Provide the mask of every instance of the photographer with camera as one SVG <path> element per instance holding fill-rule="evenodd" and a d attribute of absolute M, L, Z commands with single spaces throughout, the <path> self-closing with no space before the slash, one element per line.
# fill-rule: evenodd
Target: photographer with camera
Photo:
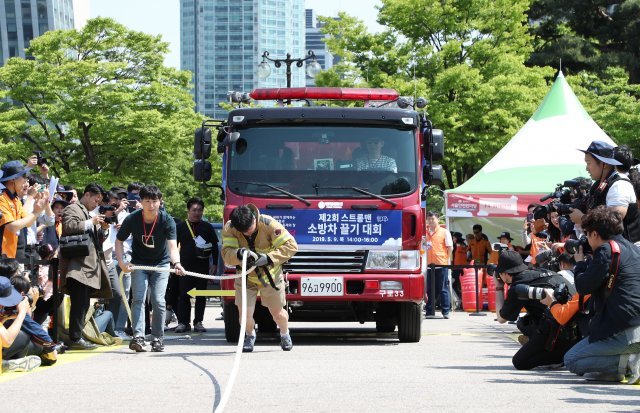
<path fill-rule="evenodd" d="M 2 346 L 2 371 L 30 371 L 41 365 L 41 359 L 36 355 L 31 353 L 35 352 L 36 348 L 31 342 L 27 334 L 21 331 L 22 325 L 25 319 L 30 312 L 30 307 L 27 297 L 23 297 L 13 286 L 8 278 L 4 276 L 0 276 L 0 343 Z M 0 265 L 0 270 L 5 275 L 5 267 L 10 264 L 4 260 Z M 14 263 L 14 273 L 17 269 L 17 263 Z M 6 328 L 5 326 L 8 322 L 12 323 Z"/>
<path fill-rule="evenodd" d="M 105 191 L 100 185 L 92 183 L 87 185 L 78 203 L 71 204 L 63 210 L 62 223 L 62 232 L 60 252 L 60 278 L 61 290 L 70 295 L 69 336 L 71 342 L 69 347 L 73 350 L 92 350 L 98 346 L 83 339 L 82 332 L 85 322 L 85 318 L 90 305 L 90 298 L 112 298 L 109 275 L 102 246 L 109 224 L 105 222 L 105 216 L 99 214 L 91 217 L 90 212 L 103 202 Z M 65 252 L 65 245 L 72 246 L 71 240 L 75 240 L 79 243 L 74 251 Z M 65 239 L 71 241 L 64 244 Z M 81 236 L 72 238 L 69 236 Z"/>
<path fill-rule="evenodd" d="M 176 227 L 178 245 L 180 249 L 180 260 L 187 271 L 203 274 L 208 274 L 210 269 L 209 264 L 211 256 L 215 257 L 217 264 L 218 250 L 218 240 L 212 225 L 202 220 L 205 205 L 201 198 L 195 197 L 187 200 L 187 220 L 179 223 Z M 178 325 L 175 330 L 176 334 L 191 331 L 190 319 L 191 313 L 191 298 L 188 293 L 191 289 L 206 290 L 207 286 L 207 279 L 185 276 L 178 279 L 179 293 L 177 308 Z M 206 328 L 202 324 L 206 303 L 206 297 L 199 296 L 195 298 L 195 312 L 193 320 L 193 331 L 198 332 L 206 332 Z"/>
<path fill-rule="evenodd" d="M 104 216 L 104 222 L 108 225 L 108 229 L 104 232 L 106 236 L 102 245 L 109 276 L 111 287 L 112 297 L 108 302 L 106 310 L 112 314 L 114 318 L 114 326 L 120 314 L 126 314 L 126 311 L 122 311 L 124 306 L 123 299 L 126 295 L 121 285 L 113 256 L 115 242 L 117 234 L 118 218 L 120 213 L 126 210 L 128 203 L 126 199 L 121 199 L 116 193 L 109 191 L 105 196 L 104 205 L 99 206 L 91 215 L 99 214 Z M 123 339 L 127 339 L 130 337 L 121 330 L 116 330 L 114 334 Z"/>
<path fill-rule="evenodd" d="M 18 239 L 21 231 L 35 223 L 37 218 L 45 207 L 46 200 L 43 192 L 37 192 L 37 187 L 28 187 L 25 176 L 30 170 L 24 167 L 20 161 L 8 161 L 1 167 L 2 175 L 0 181 L 5 187 L 0 195 L 0 236 L 2 240 L 0 247 L 0 255 L 4 255 L 9 258 L 16 258 L 18 247 Z M 26 199 L 23 207 L 22 198 L 26 193 Z M 28 214 L 27 210 L 32 211 Z"/>
<path fill-rule="evenodd" d="M 621 236 L 623 229 L 623 219 L 619 212 L 611 208 L 597 206 L 582 217 L 581 225 L 585 233 L 588 245 L 593 252 L 592 257 L 585 259 L 584 251 L 586 246 L 580 246 L 574 255 L 577 262 L 574 271 L 577 291 L 582 295 L 591 294 L 590 305 L 591 318 L 589 335 L 576 344 L 564 357 L 565 364 L 570 371 L 590 379 L 613 381 L 622 381 L 626 375 L 628 384 L 640 383 L 640 250 Z"/>
<path fill-rule="evenodd" d="M 603 205 L 615 211 L 619 212 L 623 219 L 626 215 L 629 204 L 636 202 L 636 197 L 631 183 L 628 178 L 620 174 L 615 167 L 623 164 L 615 159 L 615 148 L 606 142 L 600 141 L 592 141 L 588 148 L 580 151 L 584 153 L 584 157 L 587 171 L 594 182 L 589 192 L 589 195 L 585 211 L 575 208 L 571 211 L 570 218 L 576 225 L 580 225 L 582 217 L 585 213 L 598 206 Z"/>
<path fill-rule="evenodd" d="M 539 301 L 546 296 L 544 289 L 549 288 L 553 289 L 555 294 L 562 299 L 568 299 L 570 295 L 576 293 L 572 286 L 567 284 L 563 277 L 558 274 L 542 270 L 528 270 L 519 253 L 515 251 L 505 250 L 500 254 L 496 271 L 501 280 L 510 286 L 507 296 L 502 307 L 497 315 L 497 321 L 501 323 L 518 320 L 517 327 L 528 339 L 519 338 L 519 342 L 524 345 L 513 357 L 512 362 L 515 368 L 521 370 L 527 370 L 535 367 L 562 363 L 564 353 L 575 343 L 575 337 L 558 334 L 559 325 L 549 313 L 546 305 Z M 527 315 L 518 319 L 519 312 L 524 307 L 527 311 Z"/>

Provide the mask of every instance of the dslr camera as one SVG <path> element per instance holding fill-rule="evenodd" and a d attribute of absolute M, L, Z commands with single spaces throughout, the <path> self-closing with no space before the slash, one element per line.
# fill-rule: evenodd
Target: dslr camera
<path fill-rule="evenodd" d="M 588 189 L 589 191 L 590 181 L 584 178 L 575 178 L 577 179 L 567 180 L 557 186 L 555 191 L 541 198 L 540 201 L 543 202 L 553 198 L 553 200 L 550 204 L 537 207 L 533 210 L 534 219 L 538 219 L 546 217 L 551 212 L 556 212 L 560 215 L 569 215 L 572 209 L 578 209 L 583 212 L 587 212 Z"/>
<path fill-rule="evenodd" d="M 547 295 L 544 288 L 540 287 L 535 287 L 523 284 L 519 284 L 512 287 L 520 300 L 540 300 L 546 298 Z M 553 297 L 559 304 L 565 304 L 573 297 L 565 283 L 560 283 L 560 285 L 554 289 Z"/>
<path fill-rule="evenodd" d="M 41 151 L 37 151 L 37 150 L 33 152 L 36 156 L 37 158 L 37 165 L 49 164 L 46 158 L 44 157 L 44 153 Z"/>
<path fill-rule="evenodd" d="M 593 252 L 591 247 L 585 235 L 583 235 L 578 239 L 568 239 L 565 243 L 564 247 L 567 252 L 572 255 L 576 253 L 579 247 L 582 247 L 584 254 L 590 254 Z"/>
<path fill-rule="evenodd" d="M 117 224 L 117 217 L 115 214 L 116 207 L 109 205 L 105 206 L 100 206 L 99 209 L 99 214 L 103 215 L 105 216 L 104 221 L 105 223 L 112 224 Z"/>

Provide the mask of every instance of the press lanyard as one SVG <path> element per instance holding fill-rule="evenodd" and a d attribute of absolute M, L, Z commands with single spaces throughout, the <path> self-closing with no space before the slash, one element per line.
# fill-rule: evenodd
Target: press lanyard
<path fill-rule="evenodd" d="M 146 225 L 144 221 L 144 217 L 142 216 L 143 231 L 144 233 L 143 238 L 144 244 L 148 244 L 150 239 L 152 235 L 158 218 L 158 213 L 155 218 L 149 233 L 149 235 L 147 235 L 146 230 Z"/>
<path fill-rule="evenodd" d="M 192 229 L 190 224 L 188 220 L 187 222 L 186 220 L 187 226 L 191 235 L 194 240 L 195 240 L 196 237 L 193 230 Z M 196 228 L 197 230 L 197 225 Z"/>

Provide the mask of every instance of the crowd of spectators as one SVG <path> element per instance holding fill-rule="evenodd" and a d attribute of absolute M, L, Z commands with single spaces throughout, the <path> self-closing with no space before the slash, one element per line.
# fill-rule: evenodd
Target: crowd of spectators
<path fill-rule="evenodd" d="M 49 176 L 49 162 L 39 153 L 24 161 L 16 160 L 5 162 L 0 170 L 0 340 L 2 347 L 2 369 L 8 371 L 29 371 L 41 366 L 52 366 L 63 351 L 93 350 L 99 345 L 119 343 L 126 339 L 135 344 L 134 351 L 163 351 L 163 331 L 179 310 L 180 322 L 178 332 L 190 331 L 191 305 L 186 292 L 192 288 L 206 289 L 206 281 L 183 275 L 182 261 L 192 272 L 215 274 L 218 254 L 218 241 L 212 226 L 203 220 L 204 202 L 199 198 L 191 198 L 186 203 L 188 217 L 186 221 L 175 219 L 164 210 L 161 190 L 155 186 L 134 182 L 108 190 L 96 183 L 89 183 L 81 190 L 59 184 Z M 175 273 L 153 272 L 141 280 L 139 274 L 130 272 L 131 264 L 173 266 Z M 197 299 L 193 330 L 203 333 L 204 302 Z M 147 284 L 153 287 L 152 300 L 148 300 L 145 289 Z M 144 259 L 150 252 L 159 258 L 154 263 Z M 49 336 L 55 324 L 57 328 L 57 342 Z M 155 214 L 148 224 L 147 203 Z M 143 220 L 144 224 L 136 225 L 137 220 Z M 168 283 L 178 287 L 167 288 Z M 146 234 L 137 234 L 144 229 Z M 176 235 L 176 221 L 179 229 Z"/>

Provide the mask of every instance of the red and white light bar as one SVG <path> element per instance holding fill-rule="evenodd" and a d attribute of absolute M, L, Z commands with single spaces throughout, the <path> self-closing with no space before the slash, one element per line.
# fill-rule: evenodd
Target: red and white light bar
<path fill-rule="evenodd" d="M 369 101 L 373 100 L 382 101 L 391 101 L 399 98 L 399 93 L 393 89 L 379 88 L 349 88 L 327 87 L 309 87 L 307 88 L 268 88 L 256 89 L 249 95 L 255 100 L 285 100 L 308 99 L 345 100 L 360 100 Z"/>

